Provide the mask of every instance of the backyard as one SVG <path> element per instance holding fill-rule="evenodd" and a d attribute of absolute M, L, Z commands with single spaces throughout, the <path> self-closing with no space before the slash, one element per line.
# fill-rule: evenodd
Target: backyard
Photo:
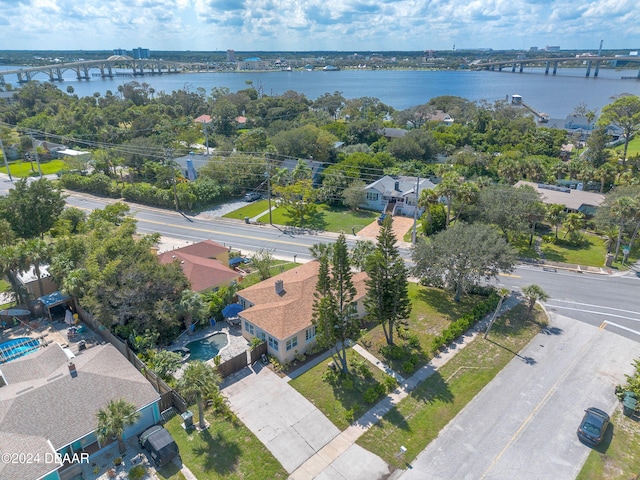
<path fill-rule="evenodd" d="M 37 164 L 35 160 L 31 162 L 27 161 L 17 161 L 9 163 L 9 168 L 12 176 L 22 178 L 33 176 L 39 176 L 39 173 Z M 40 168 L 43 175 L 54 174 L 63 169 L 68 168 L 66 162 L 63 160 L 52 160 L 50 161 L 40 161 Z M 6 169 L 3 165 L 0 171 L 6 174 Z"/>
<path fill-rule="evenodd" d="M 214 414 L 208 409 L 206 415 L 210 427 L 202 432 L 192 429 L 188 432 L 181 426 L 182 418 L 177 415 L 164 426 L 169 430 L 179 447 L 180 455 L 184 463 L 199 480 L 222 479 L 254 480 L 273 479 L 287 479 L 287 473 L 269 451 L 241 421 Z M 158 471 L 160 479 L 175 480 L 183 480 L 182 474 L 172 463 Z M 197 408 L 193 406 L 192 411 L 196 412 Z"/>

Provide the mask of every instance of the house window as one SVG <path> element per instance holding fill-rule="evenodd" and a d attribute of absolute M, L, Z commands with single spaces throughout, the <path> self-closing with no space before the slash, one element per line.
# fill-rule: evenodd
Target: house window
<path fill-rule="evenodd" d="M 286 341 L 286 350 L 288 351 L 297 346 L 298 342 L 298 340 L 297 336 L 294 337 Z"/>
<path fill-rule="evenodd" d="M 267 337 L 264 331 L 258 330 L 257 335 L 257 337 L 263 341 L 266 341 L 267 339 Z"/>
<path fill-rule="evenodd" d="M 279 349 L 279 345 L 278 340 L 275 339 L 270 336 L 268 336 L 268 344 L 271 349 L 278 351 Z"/>
<path fill-rule="evenodd" d="M 372 192 L 367 192 L 366 195 L 366 199 L 369 201 L 378 201 L 379 195 L 378 193 Z"/>
<path fill-rule="evenodd" d="M 305 335 L 306 341 L 308 342 L 316 337 L 316 327 L 315 325 L 311 327 L 307 329 L 306 328 Z"/>
<path fill-rule="evenodd" d="M 246 331 L 252 335 L 254 334 L 254 325 L 249 322 L 245 321 L 245 331 Z"/>

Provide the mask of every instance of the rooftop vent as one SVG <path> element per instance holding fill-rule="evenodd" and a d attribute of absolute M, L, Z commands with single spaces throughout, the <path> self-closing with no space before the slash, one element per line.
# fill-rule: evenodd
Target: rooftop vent
<path fill-rule="evenodd" d="M 75 378 L 77 375 L 78 374 L 76 368 L 75 364 L 73 362 L 69 362 L 68 365 L 69 370 L 71 377 Z"/>
<path fill-rule="evenodd" d="M 275 283 L 275 288 L 276 294 L 281 295 L 283 295 L 285 292 L 284 287 L 283 280 L 277 280 Z"/>

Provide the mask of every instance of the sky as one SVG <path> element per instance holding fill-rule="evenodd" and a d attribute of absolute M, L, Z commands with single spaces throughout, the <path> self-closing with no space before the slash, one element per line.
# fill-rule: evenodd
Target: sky
<path fill-rule="evenodd" d="M 486 48 L 497 50 L 518 50 L 551 45 L 564 49 L 597 50 L 602 39 L 604 49 L 640 50 L 640 11 L 635 0 L 465 0 L 49 0 L 0 0 L 0 50 L 108 50 L 141 47 L 152 50 L 235 51 L 408 51 Z"/>

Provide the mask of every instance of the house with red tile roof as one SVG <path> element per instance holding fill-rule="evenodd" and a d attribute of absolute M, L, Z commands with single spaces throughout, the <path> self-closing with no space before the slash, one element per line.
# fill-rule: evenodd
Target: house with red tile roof
<path fill-rule="evenodd" d="M 217 289 L 224 286 L 229 286 L 241 281 L 241 274 L 228 267 L 229 261 L 229 252 L 228 248 L 211 240 L 206 240 L 159 254 L 159 261 L 164 264 L 174 262 L 178 262 L 190 283 L 192 290 L 199 292 Z"/>
<path fill-rule="evenodd" d="M 257 336 L 267 343 L 269 353 L 283 363 L 294 359 L 296 355 L 304 353 L 316 343 L 316 328 L 312 323 L 314 297 L 317 282 L 319 262 L 312 261 L 239 291 L 237 300 L 245 309 L 238 314 L 242 320 L 242 334 L 248 341 Z M 363 317 L 365 313 L 364 304 L 367 274 L 361 271 L 353 275 L 353 282 L 357 291 L 356 304 L 358 317 Z"/>

